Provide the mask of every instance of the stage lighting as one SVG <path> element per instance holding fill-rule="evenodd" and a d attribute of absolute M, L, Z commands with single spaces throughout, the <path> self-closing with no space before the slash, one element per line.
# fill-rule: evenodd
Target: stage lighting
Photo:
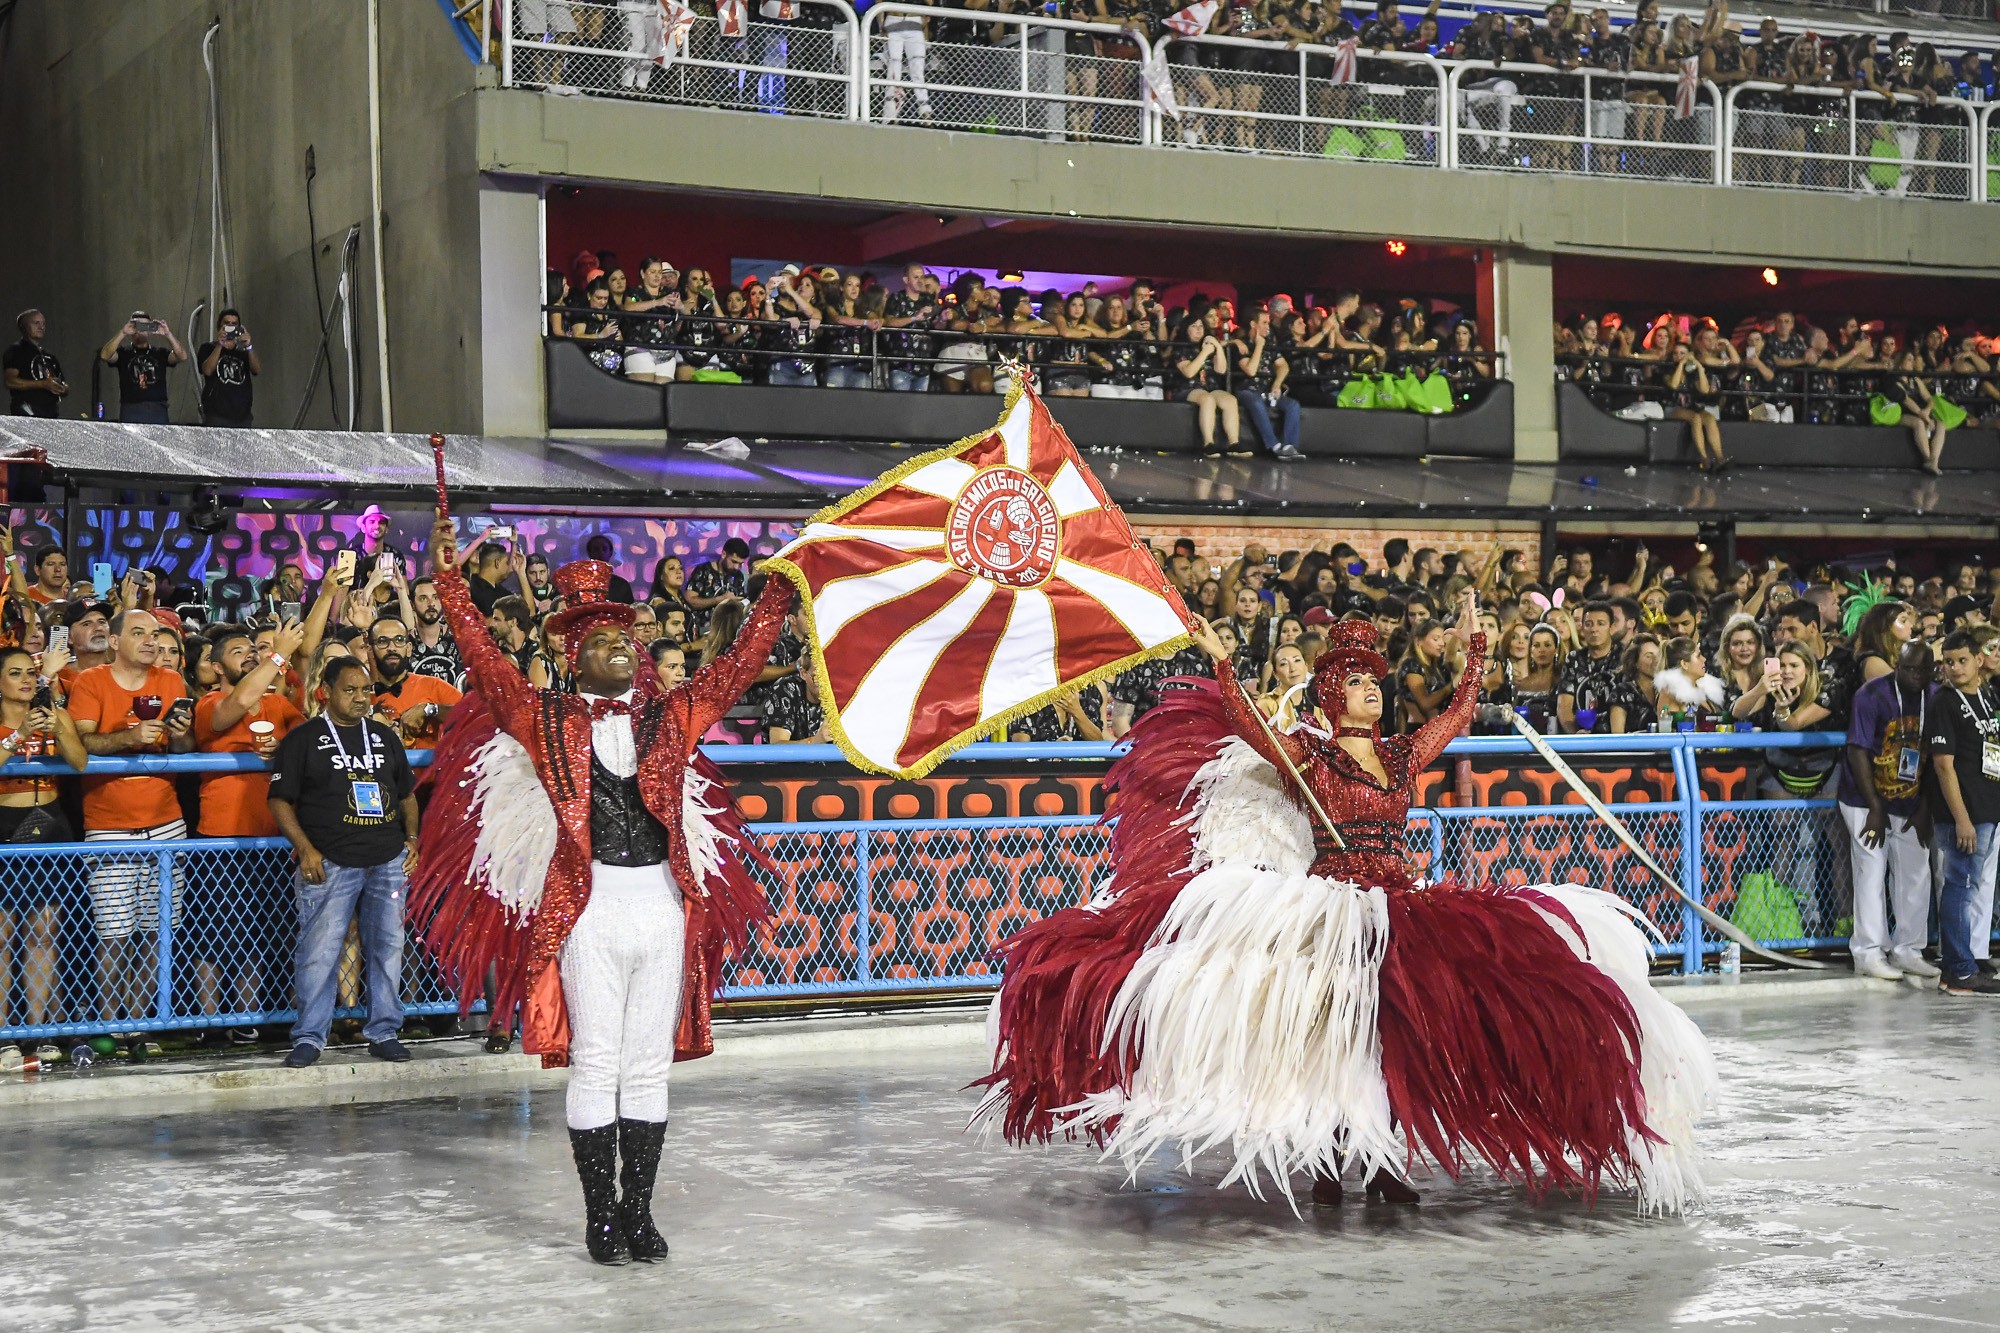
<path fill-rule="evenodd" d="M 1024 281 L 1024 275 L 1016 270 L 998 274 L 998 281 L 1002 283 L 1019 283 Z"/>
<path fill-rule="evenodd" d="M 214 490 L 205 488 L 196 492 L 186 520 L 189 529 L 201 535 L 212 536 L 222 531 L 228 524 L 228 508 L 240 508 L 240 501 L 231 504 L 222 500 Z"/>
<path fill-rule="evenodd" d="M 1762 279 L 1766 285 L 1775 287 L 1779 282 L 1778 272 L 1773 268 L 1767 267 L 1762 270 Z"/>
<path fill-rule="evenodd" d="M 1391 256 L 1400 258 L 1406 254 L 1408 247 L 1407 242 L 1400 240 L 1388 240 L 1385 247 Z"/>
<path fill-rule="evenodd" d="M 1720 541 L 1720 530 L 1717 524 L 1711 523 L 1701 523 L 1698 528 L 1697 538 L 1695 544 L 1697 551 L 1707 552 Z"/>

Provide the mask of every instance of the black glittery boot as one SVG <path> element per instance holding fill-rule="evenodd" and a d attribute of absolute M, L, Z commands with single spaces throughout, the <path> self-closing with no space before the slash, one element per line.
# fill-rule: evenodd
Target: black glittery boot
<path fill-rule="evenodd" d="M 586 1245 L 591 1257 L 598 1263 L 615 1266 L 629 1264 L 632 1257 L 627 1244 L 616 1195 L 618 1127 L 614 1124 L 584 1130 L 570 1129 L 574 1158 L 582 1188 L 586 1210 Z"/>
<path fill-rule="evenodd" d="M 621 1118 L 618 1123 L 621 1162 L 620 1183 L 622 1198 L 619 1206 L 622 1223 L 632 1257 L 649 1262 L 665 1258 L 670 1249 L 651 1218 L 650 1207 L 666 1129 L 666 1122 L 649 1122 Z"/>

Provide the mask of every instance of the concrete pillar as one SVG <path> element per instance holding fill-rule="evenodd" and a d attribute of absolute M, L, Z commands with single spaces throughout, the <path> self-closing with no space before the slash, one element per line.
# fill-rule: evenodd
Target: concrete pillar
<path fill-rule="evenodd" d="M 480 316 L 479 387 L 481 398 L 480 433 L 493 436 L 538 437 L 546 433 L 544 370 L 541 333 L 545 323 L 540 308 L 544 300 L 543 210 L 539 184 L 482 176 L 479 187 Z"/>
<path fill-rule="evenodd" d="M 1477 315 L 1490 347 L 1506 351 L 1509 375 L 1515 386 L 1515 460 L 1523 462 L 1554 462 L 1558 456 L 1552 332 L 1554 319 L 1551 255 L 1514 249 L 1480 249 L 1477 260 Z"/>

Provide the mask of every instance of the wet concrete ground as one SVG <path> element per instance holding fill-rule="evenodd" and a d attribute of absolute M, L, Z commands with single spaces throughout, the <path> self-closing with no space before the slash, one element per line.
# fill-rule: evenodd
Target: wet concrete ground
<path fill-rule="evenodd" d="M 1132 1187 L 1084 1147 L 1022 1152 L 962 1136 L 977 1048 L 831 1056 L 722 1056 L 680 1069 L 657 1214 L 676 1251 L 667 1264 L 606 1271 L 585 1260 L 559 1091 L 497 1092 L 375 1104 L 123 1117 L 74 1116 L 0 1124 L 0 1328 L 407 1329 L 1106 1329 L 1633 1330 L 1672 1327 L 1842 1329 L 2000 1328 L 1994 1273 L 2000 1218 L 2000 1003 L 1910 992 L 1703 1004 L 1694 1014 L 1715 1041 L 1728 1080 L 1721 1114 L 1709 1127 L 1715 1199 L 1689 1220 L 1638 1220 L 1625 1197 L 1533 1207 L 1489 1178 L 1428 1182 L 1422 1208 L 1349 1205 L 1304 1216 L 1159 1169 Z"/>

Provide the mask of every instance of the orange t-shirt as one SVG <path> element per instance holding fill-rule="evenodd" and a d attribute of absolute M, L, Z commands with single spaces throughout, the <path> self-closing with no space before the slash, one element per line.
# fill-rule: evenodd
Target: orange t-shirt
<path fill-rule="evenodd" d="M 394 691 L 377 693 L 375 700 L 377 709 L 388 708 L 399 716 L 410 709 L 426 703 L 437 703 L 441 713 L 459 702 L 462 696 L 459 690 L 439 679 L 411 672 L 406 675 Z M 441 715 L 408 741 L 413 748 L 432 748 L 437 741 L 443 720 Z"/>
<path fill-rule="evenodd" d="M 28 589 L 27 598 L 39 605 L 47 605 L 67 599 L 63 596 L 52 596 L 44 592 L 39 584 L 31 584 Z"/>
<path fill-rule="evenodd" d="M 172 779 L 150 775 L 84 779 L 84 821 L 86 831 L 142 829 L 165 824 L 183 817 Z M 132 706 L 137 695 L 157 695 L 161 701 L 161 719 L 175 699 L 187 697 L 183 677 L 162 667 L 150 667 L 145 683 L 136 691 L 125 690 L 114 677 L 111 663 L 80 671 L 71 686 L 67 709 L 77 723 L 95 722 L 97 734 L 111 734 L 139 725 Z M 153 746 L 121 752 L 118 758 L 168 751 L 168 739 L 164 736 Z"/>
<path fill-rule="evenodd" d="M 204 776 L 200 788 L 199 835 L 206 837 L 270 837 L 279 832 L 268 808 L 269 773 L 218 773 Z M 193 722 L 197 750 L 208 753 L 255 753 L 257 745 L 249 724 L 260 719 L 273 723 L 275 739 L 282 740 L 291 729 L 304 721 L 303 713 L 280 693 L 267 693 L 256 707 L 218 736 L 211 725 L 218 705 L 230 692 L 217 689 L 197 700 Z"/>

